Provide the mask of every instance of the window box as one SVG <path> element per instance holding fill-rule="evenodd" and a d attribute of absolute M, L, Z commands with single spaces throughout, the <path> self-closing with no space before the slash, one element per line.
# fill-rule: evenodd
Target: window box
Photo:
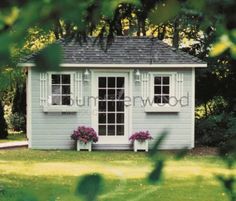
<path fill-rule="evenodd" d="M 134 145 L 133 149 L 134 147 L 134 152 L 137 152 L 139 150 L 146 150 L 144 151 L 148 152 L 148 142 L 149 140 L 142 141 L 138 140 L 134 140 L 134 142 L 133 147 Z"/>
<path fill-rule="evenodd" d="M 77 151 L 84 150 L 88 150 L 90 153 L 92 149 L 92 142 L 91 141 L 85 144 L 86 143 L 79 141 L 81 140 L 77 140 Z"/>
<path fill-rule="evenodd" d="M 146 113 L 154 113 L 158 112 L 165 113 L 176 113 L 180 112 L 181 107 L 178 105 L 174 106 L 146 106 L 144 110 L 145 110 Z"/>
<path fill-rule="evenodd" d="M 43 106 L 43 112 L 78 112 L 78 107 L 74 106 Z"/>

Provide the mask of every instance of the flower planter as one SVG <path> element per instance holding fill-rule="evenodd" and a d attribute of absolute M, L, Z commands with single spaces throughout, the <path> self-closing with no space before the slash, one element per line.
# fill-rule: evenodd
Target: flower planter
<path fill-rule="evenodd" d="M 88 150 L 90 153 L 92 149 L 92 142 L 91 141 L 87 143 L 85 143 L 81 141 L 77 140 L 77 151 L 84 150 Z"/>
<path fill-rule="evenodd" d="M 134 152 L 137 152 L 139 150 L 146 150 L 144 151 L 148 152 L 148 140 L 143 141 L 135 140 L 134 141 L 134 145 L 133 143 L 134 148 Z"/>

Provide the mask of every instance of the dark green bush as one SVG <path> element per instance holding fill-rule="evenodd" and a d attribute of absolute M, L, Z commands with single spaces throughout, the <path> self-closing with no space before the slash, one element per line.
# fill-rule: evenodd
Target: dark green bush
<path fill-rule="evenodd" d="M 198 119 L 196 121 L 195 128 L 196 138 L 196 142 L 198 145 L 211 146 L 215 146 L 217 147 L 224 146 L 226 142 L 230 140 L 236 133 L 236 119 L 235 115 L 231 114 L 221 114 L 219 115 L 212 115 L 206 118 Z"/>
<path fill-rule="evenodd" d="M 26 129 L 26 123 L 24 115 L 17 113 L 13 113 L 15 114 L 11 114 L 9 118 L 10 129 L 14 130 L 15 131 L 25 131 Z"/>
<path fill-rule="evenodd" d="M 4 111 L 3 106 L 1 100 L 0 101 L 0 139 L 6 139 L 8 135 L 7 126 L 4 116 Z"/>

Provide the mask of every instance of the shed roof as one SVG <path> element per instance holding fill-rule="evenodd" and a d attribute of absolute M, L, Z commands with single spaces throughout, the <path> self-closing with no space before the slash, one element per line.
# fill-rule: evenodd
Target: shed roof
<path fill-rule="evenodd" d="M 135 65 L 173 65 L 178 64 L 182 65 L 189 64 L 194 66 L 195 65 L 199 67 L 205 67 L 206 63 L 196 57 L 190 55 L 180 50 L 176 50 L 162 41 L 156 38 L 143 37 L 116 36 L 114 40 L 109 48 L 105 51 L 102 49 L 100 44 L 94 42 L 95 38 L 89 37 L 86 42 L 81 43 L 75 40 L 69 41 L 63 39 L 58 42 L 62 46 L 63 52 L 63 64 L 67 64 L 68 66 L 71 64 L 76 64 L 82 66 L 86 64 L 103 64 L 124 65 L 128 64 Z M 33 59 L 34 55 L 28 57 L 26 61 L 21 63 L 33 63 Z"/>

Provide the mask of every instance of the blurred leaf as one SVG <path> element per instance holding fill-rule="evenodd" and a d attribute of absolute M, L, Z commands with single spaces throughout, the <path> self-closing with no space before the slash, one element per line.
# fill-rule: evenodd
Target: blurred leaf
<path fill-rule="evenodd" d="M 184 148 L 180 150 L 176 153 L 175 158 L 176 160 L 180 160 L 181 159 L 187 154 L 188 150 L 187 148 Z"/>
<path fill-rule="evenodd" d="M 12 7 L 11 10 L 8 15 L 4 17 L 5 24 L 10 25 L 11 25 L 16 21 L 18 17 L 20 12 L 18 8 L 16 7 Z"/>
<path fill-rule="evenodd" d="M 210 54 L 210 56 L 214 57 L 219 55 L 221 54 L 228 49 L 231 45 L 231 41 L 230 41 L 228 36 L 227 35 L 223 35 L 220 39 L 220 41 L 214 44 L 212 47 Z"/>
<path fill-rule="evenodd" d="M 188 2 L 189 4 L 189 5 L 193 7 L 195 9 L 199 10 L 203 10 L 205 6 L 206 2 L 205 0 L 188 0 L 187 4 Z"/>
<path fill-rule="evenodd" d="M 38 199 L 33 195 L 32 195 L 29 193 L 25 194 L 25 192 L 22 197 L 17 199 L 17 201 L 38 201 Z"/>
<path fill-rule="evenodd" d="M 164 23 L 165 22 L 171 19 L 177 15 L 179 13 L 180 9 L 180 5 L 178 1 L 176 0 L 167 0 L 166 2 L 161 4 L 161 3 L 156 6 L 156 8 L 151 11 L 149 15 L 149 20 L 150 18 L 151 23 L 156 24 Z"/>
<path fill-rule="evenodd" d="M 101 3 L 101 11 L 103 15 L 109 18 L 112 18 L 114 13 L 114 11 L 118 6 L 119 4 L 124 3 L 129 3 L 135 5 L 139 5 L 140 1 L 136 0 L 122 0 L 124 1 L 120 0 L 102 0 Z"/>
<path fill-rule="evenodd" d="M 0 185 L 0 194 L 3 194 L 5 191 L 4 187 Z"/>
<path fill-rule="evenodd" d="M 0 37 L 0 65 L 7 65 L 5 64 L 10 63 L 10 53 L 11 37 L 9 35 L 5 33 L 6 34 L 1 34 Z"/>
<path fill-rule="evenodd" d="M 62 49 L 60 45 L 55 43 L 54 44 L 48 45 L 48 46 L 37 53 L 34 58 L 35 59 L 35 63 L 38 68 L 37 70 L 42 71 L 46 71 L 50 69 L 51 70 L 59 70 L 60 62 L 61 64 L 63 54 L 62 53 Z"/>
<path fill-rule="evenodd" d="M 222 159 L 226 161 L 229 168 L 232 168 L 234 164 L 236 161 L 236 133 L 235 133 L 231 136 L 230 140 L 227 141 L 224 145 L 219 148 L 219 155 Z"/>
<path fill-rule="evenodd" d="M 236 59 L 236 44 L 232 45 L 230 48 L 230 52 L 233 58 Z"/>
<path fill-rule="evenodd" d="M 95 174 L 93 175 L 87 175 L 82 178 L 77 187 L 76 192 L 78 195 L 82 195 L 85 199 L 87 201 L 95 201 L 97 197 L 102 190 L 102 185 L 103 179 L 99 174 Z"/>
<path fill-rule="evenodd" d="M 164 166 L 164 162 L 163 160 L 159 160 L 155 165 L 155 168 L 154 169 L 150 174 L 148 178 L 149 182 L 154 183 L 159 183 L 161 181 L 162 171 Z"/>
<path fill-rule="evenodd" d="M 167 133 L 169 132 L 165 131 L 162 133 L 161 134 L 159 138 L 158 137 L 154 144 L 149 153 L 149 156 L 152 157 L 157 153 L 159 148 L 160 148 L 160 146 L 163 142 L 167 136 L 169 134 Z"/>
<path fill-rule="evenodd" d="M 220 181 L 224 188 L 226 192 L 230 197 L 232 201 L 235 201 L 236 199 L 236 191 L 234 190 L 234 186 L 236 181 L 234 177 L 235 176 L 229 176 L 228 178 L 222 175 L 218 175 L 216 176 L 219 181 Z"/>

